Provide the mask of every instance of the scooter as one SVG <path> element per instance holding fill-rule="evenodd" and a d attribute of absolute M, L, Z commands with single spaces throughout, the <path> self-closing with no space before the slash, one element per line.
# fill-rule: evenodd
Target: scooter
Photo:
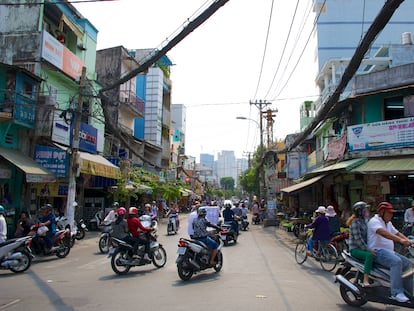
<path fill-rule="evenodd" d="M 26 271 L 30 267 L 33 256 L 29 248 L 29 242 L 31 239 L 30 235 L 25 237 L 17 238 L 8 240 L 0 244 L 0 269 L 8 269 L 16 273 L 20 273 Z"/>
<path fill-rule="evenodd" d="M 222 229 L 220 233 L 220 237 L 223 242 L 225 246 L 228 246 L 230 244 L 236 244 L 237 242 L 238 235 L 233 229 L 232 225 L 227 223 L 225 223 L 221 225 L 221 229 Z"/>
<path fill-rule="evenodd" d="M 176 215 L 169 215 L 169 218 L 167 226 L 167 235 L 174 234 L 176 234 L 178 230 L 177 227 L 177 220 L 178 216 Z"/>
<path fill-rule="evenodd" d="M 177 268 L 179 277 L 184 281 L 190 280 L 193 275 L 201 271 L 206 269 L 213 268 L 216 272 L 220 272 L 222 268 L 223 264 L 223 256 L 221 250 L 224 244 L 222 240 L 215 230 L 210 236 L 217 242 L 219 243 L 218 252 L 215 258 L 215 263 L 213 266 L 209 264 L 210 254 L 211 256 L 211 250 L 207 246 L 207 245 L 200 241 L 181 238 L 178 243 L 178 251 L 177 249 L 178 256 L 176 260 Z"/>
<path fill-rule="evenodd" d="M 88 229 L 83 219 L 80 219 L 76 227 L 77 229 L 75 237 L 78 240 L 80 240 L 84 238 L 86 233 L 88 230 Z"/>
<path fill-rule="evenodd" d="M 62 230 L 69 228 L 68 225 L 68 220 L 66 216 L 59 216 L 57 217 L 56 218 L 56 225 L 57 229 Z M 71 249 L 74 245 L 76 240 L 76 236 L 77 228 L 76 223 L 74 220 L 74 225 L 72 228 L 70 235 L 70 245 Z"/>
<path fill-rule="evenodd" d="M 252 217 L 252 223 L 256 225 L 260 224 L 261 218 L 260 219 L 260 214 L 254 214 Z"/>
<path fill-rule="evenodd" d="M 335 282 L 339 283 L 340 294 L 343 300 L 349 305 L 353 307 L 360 307 L 369 302 L 375 302 L 390 305 L 394 305 L 414 309 L 414 298 L 412 294 L 412 289 L 410 292 L 406 291 L 406 296 L 411 300 L 407 302 L 400 302 L 391 298 L 390 295 L 390 271 L 383 267 L 374 265 L 369 278 L 374 281 L 377 286 L 373 287 L 364 287 L 362 286 L 364 270 L 364 262 L 361 261 L 351 256 L 347 251 L 343 251 L 342 254 L 344 261 L 336 273 Z M 404 277 L 413 278 L 413 272 Z"/>
<path fill-rule="evenodd" d="M 105 216 L 103 209 L 99 209 L 95 214 L 93 218 L 89 220 L 89 223 L 91 230 L 98 230 L 100 225 L 103 222 L 104 218 L 104 214 Z"/>
<path fill-rule="evenodd" d="M 61 230 L 57 230 L 55 234 L 52 239 L 52 249 L 47 251 L 46 244 L 44 237 L 49 229 L 45 226 L 40 226 L 37 224 L 33 225 L 29 234 L 31 237 L 28 244 L 29 248 L 34 255 L 42 256 L 46 256 L 55 255 L 59 258 L 65 258 L 69 253 L 71 248 L 70 243 L 71 235 L 71 231 L 69 227 Z"/>
<path fill-rule="evenodd" d="M 247 219 L 247 216 L 241 216 L 240 219 L 240 228 L 242 231 L 246 231 L 248 230 L 249 222 Z"/>
<path fill-rule="evenodd" d="M 112 224 L 109 222 L 105 222 L 98 227 L 100 228 L 102 233 L 98 242 L 98 247 L 101 253 L 108 253 L 111 245 L 111 240 Z"/>
<path fill-rule="evenodd" d="M 152 226 L 153 230 L 145 233 L 150 242 L 149 246 L 150 250 L 149 257 L 152 260 L 145 260 L 144 253 L 145 255 L 145 245 L 139 245 L 137 251 L 134 253 L 134 246 L 126 241 L 113 237 L 112 240 L 113 247 L 110 249 L 108 257 L 111 257 L 111 266 L 113 271 L 119 275 L 123 275 L 128 273 L 131 267 L 144 265 L 152 263 L 155 267 L 160 268 L 166 264 L 167 259 L 167 255 L 165 250 L 161 244 L 157 242 L 157 223 L 152 222 Z"/>

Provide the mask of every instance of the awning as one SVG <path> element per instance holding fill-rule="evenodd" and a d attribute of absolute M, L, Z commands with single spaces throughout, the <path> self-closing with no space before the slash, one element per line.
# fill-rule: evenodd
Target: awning
<path fill-rule="evenodd" d="M 349 171 L 362 164 L 368 160 L 367 158 L 356 158 L 358 159 L 353 159 L 340 162 L 336 163 L 332 165 L 317 169 L 306 174 L 306 176 L 313 176 L 317 175 L 334 171 L 343 170 Z"/>
<path fill-rule="evenodd" d="M 80 172 L 86 174 L 105 177 L 109 178 L 116 179 L 120 176 L 120 169 L 102 156 L 79 151 L 80 157 Z"/>
<path fill-rule="evenodd" d="M 365 174 L 414 174 L 414 157 L 399 157 L 396 158 L 371 159 L 359 166 L 353 169 L 352 172 L 360 173 Z"/>
<path fill-rule="evenodd" d="M 320 180 L 326 176 L 327 175 L 320 175 L 299 183 L 285 188 L 282 188 L 280 191 L 284 193 L 291 194 L 295 192 L 297 192 L 303 189 L 312 185 Z"/>
<path fill-rule="evenodd" d="M 53 182 L 56 180 L 55 176 L 32 159 L 21 152 L 19 150 L 1 147 L 0 148 L 0 155 L 23 171 L 26 176 L 26 182 L 33 183 L 38 183 Z"/>

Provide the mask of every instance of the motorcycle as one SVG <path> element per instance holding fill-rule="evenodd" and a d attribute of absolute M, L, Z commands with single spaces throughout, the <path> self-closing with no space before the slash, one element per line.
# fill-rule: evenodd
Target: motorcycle
<path fill-rule="evenodd" d="M 24 237 L 18 238 L 8 240 L 0 244 L 0 269 L 8 269 L 16 273 L 20 273 L 26 271 L 30 267 L 33 256 L 30 250 L 28 245 L 31 238 L 29 235 Z"/>
<path fill-rule="evenodd" d="M 391 298 L 390 295 L 390 271 L 382 266 L 374 266 L 370 275 L 370 279 L 376 283 L 375 287 L 362 287 L 364 268 L 364 262 L 352 257 L 346 250 L 342 254 L 344 261 L 341 266 L 336 272 L 335 281 L 339 283 L 340 294 L 343 300 L 349 305 L 353 307 L 358 307 L 362 306 L 368 302 L 373 302 L 382 303 L 388 305 L 394 305 L 414 309 L 414 298 L 412 293 L 406 291 L 406 295 L 411 299 L 407 302 L 400 302 Z M 411 272 L 407 277 L 413 278 L 413 272 Z M 414 251 L 411 246 L 411 251 Z"/>
<path fill-rule="evenodd" d="M 57 217 L 56 218 L 56 225 L 57 229 L 62 230 L 68 228 L 69 228 L 68 220 L 66 216 L 59 216 Z M 76 222 L 74 222 L 74 226 L 70 233 L 70 246 L 71 248 L 74 246 L 76 239 L 76 233 L 77 229 Z"/>
<path fill-rule="evenodd" d="M 240 219 L 240 228 L 242 231 L 246 231 L 248 230 L 249 222 L 247 219 L 247 216 L 241 216 Z"/>
<path fill-rule="evenodd" d="M 223 257 L 221 249 L 224 243 L 217 233 L 213 231 L 215 233 L 210 235 L 213 239 L 219 243 L 218 252 L 215 258 L 215 265 L 211 266 L 209 262 L 211 251 L 204 243 L 196 240 L 192 240 L 181 238 L 178 243 L 178 251 L 177 249 L 178 256 L 176 260 L 177 268 L 179 277 L 184 281 L 190 280 L 193 275 L 201 271 L 209 268 L 213 268 L 217 272 L 221 271 L 223 264 Z"/>
<path fill-rule="evenodd" d="M 105 215 L 103 209 L 99 209 L 95 214 L 93 218 L 89 220 L 89 223 L 91 230 L 98 230 L 100 225 L 103 221 L 105 217 Z"/>
<path fill-rule="evenodd" d="M 71 248 L 70 244 L 71 236 L 71 231 L 69 227 L 61 230 L 57 230 L 55 234 L 52 239 L 52 249 L 47 251 L 46 244 L 43 238 L 48 230 L 46 226 L 40 226 L 37 224 L 32 226 L 32 230 L 29 234 L 31 238 L 28 245 L 32 253 L 39 256 L 46 256 L 55 255 L 59 258 L 65 258 L 69 253 Z"/>
<path fill-rule="evenodd" d="M 224 223 L 224 224 L 221 225 L 221 229 L 222 229 L 220 233 L 220 237 L 224 244 L 224 246 L 228 246 L 230 243 L 235 244 L 237 243 L 238 234 L 234 231 L 232 226 L 233 225 Z"/>
<path fill-rule="evenodd" d="M 84 238 L 86 233 L 88 230 L 88 229 L 83 219 L 80 219 L 78 223 L 77 224 L 76 229 L 77 227 L 75 238 L 78 240 L 80 240 Z"/>
<path fill-rule="evenodd" d="M 349 230 L 346 230 L 341 233 L 339 233 L 333 236 L 330 241 L 335 247 L 337 250 L 339 256 L 342 252 L 343 251 L 348 251 L 348 246 Z M 341 260 L 342 256 L 338 259 Z"/>
<path fill-rule="evenodd" d="M 98 242 L 98 246 L 101 253 L 108 253 L 111 245 L 111 237 L 112 227 L 111 223 L 104 223 L 98 227 L 100 228 L 102 233 Z"/>
<path fill-rule="evenodd" d="M 169 218 L 167 226 L 167 235 L 174 234 L 176 234 L 178 231 L 177 224 L 177 220 L 178 216 L 176 215 L 168 215 Z"/>
<path fill-rule="evenodd" d="M 116 238 L 112 238 L 113 247 L 110 251 L 108 257 L 111 257 L 111 266 L 113 271 L 119 275 L 123 275 L 128 273 L 131 267 L 144 265 L 152 263 L 156 268 L 162 268 L 166 263 L 167 259 L 167 255 L 165 250 L 161 244 L 157 242 L 157 223 L 152 222 L 153 231 L 147 232 L 145 233 L 150 242 L 150 253 L 148 254 L 151 260 L 144 260 L 145 249 L 145 245 L 139 245 L 137 250 L 135 253 L 133 245 L 123 240 Z"/>
<path fill-rule="evenodd" d="M 260 224 L 261 219 L 260 214 L 254 214 L 252 217 L 252 223 L 256 225 Z"/>

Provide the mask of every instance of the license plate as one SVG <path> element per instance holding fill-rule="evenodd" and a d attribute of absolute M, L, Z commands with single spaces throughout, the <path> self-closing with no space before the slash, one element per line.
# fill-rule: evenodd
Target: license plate
<path fill-rule="evenodd" d="M 81 224 L 81 228 L 84 229 L 86 228 L 86 225 L 85 224 Z"/>
<path fill-rule="evenodd" d="M 223 240 L 226 240 L 226 235 L 222 235 L 219 237 Z"/>
<path fill-rule="evenodd" d="M 108 254 L 111 255 L 114 253 L 115 249 L 114 247 L 110 247 L 109 250 Z"/>
<path fill-rule="evenodd" d="M 180 255 L 184 255 L 186 253 L 186 249 L 188 248 L 184 247 L 178 247 L 177 253 Z"/>

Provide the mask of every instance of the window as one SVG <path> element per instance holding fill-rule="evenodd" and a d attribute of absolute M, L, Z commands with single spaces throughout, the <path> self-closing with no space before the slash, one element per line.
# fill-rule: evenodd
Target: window
<path fill-rule="evenodd" d="M 403 99 L 402 95 L 397 97 L 387 98 L 384 99 L 384 120 L 398 119 L 404 117 L 404 106 Z"/>

